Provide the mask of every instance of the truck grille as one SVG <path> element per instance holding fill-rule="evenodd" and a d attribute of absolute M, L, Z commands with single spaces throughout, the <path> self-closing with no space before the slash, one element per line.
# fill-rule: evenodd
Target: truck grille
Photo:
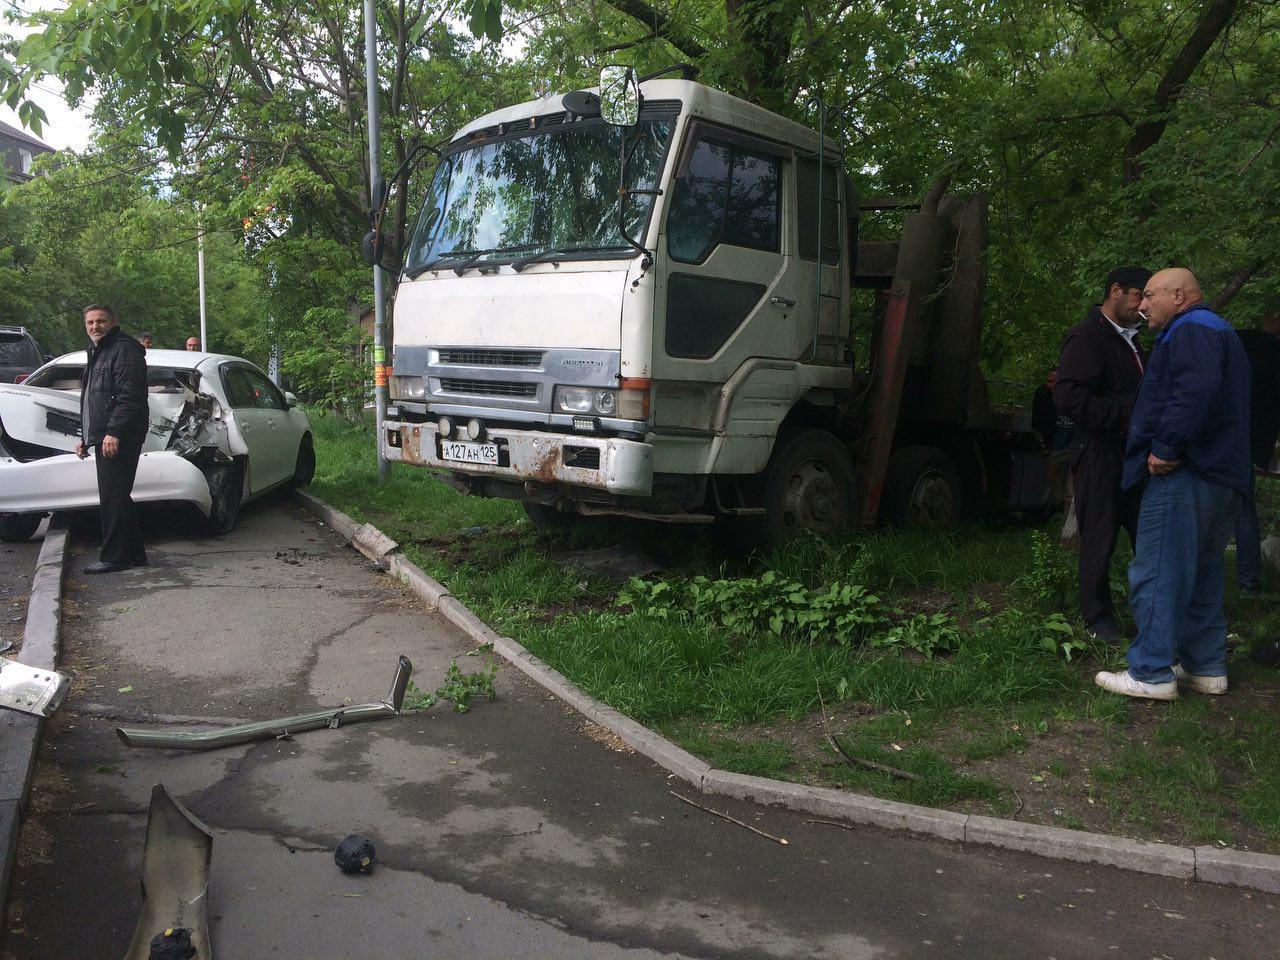
<path fill-rule="evenodd" d="M 440 349 L 439 354 L 439 363 L 472 366 L 514 367 L 535 368 L 541 365 L 544 352 L 536 350 L 488 350 L 466 349 Z"/>
<path fill-rule="evenodd" d="M 538 384 L 513 382 L 450 378 L 440 378 L 441 392 L 474 396 L 487 396 L 532 399 L 536 398 Z"/>

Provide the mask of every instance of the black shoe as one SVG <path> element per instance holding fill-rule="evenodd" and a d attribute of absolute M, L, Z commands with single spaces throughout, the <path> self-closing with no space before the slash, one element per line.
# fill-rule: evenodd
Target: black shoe
<path fill-rule="evenodd" d="M 91 575 L 111 573 L 129 569 L 136 565 L 128 562 L 115 562 L 97 561 L 83 568 L 82 573 Z"/>
<path fill-rule="evenodd" d="M 1120 643 L 1124 638 L 1116 622 L 1109 618 L 1103 617 L 1086 626 L 1086 631 L 1091 638 L 1109 643 Z"/>

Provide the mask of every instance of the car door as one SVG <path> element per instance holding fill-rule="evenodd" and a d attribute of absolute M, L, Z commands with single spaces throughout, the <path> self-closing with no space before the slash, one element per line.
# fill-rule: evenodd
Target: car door
<path fill-rule="evenodd" d="M 259 371 L 244 363 L 229 363 L 222 367 L 221 374 L 227 399 L 249 452 L 249 489 L 251 494 L 256 494 L 283 481 L 292 474 L 297 448 L 289 449 L 281 424 L 285 418 L 286 406 L 283 394 Z"/>

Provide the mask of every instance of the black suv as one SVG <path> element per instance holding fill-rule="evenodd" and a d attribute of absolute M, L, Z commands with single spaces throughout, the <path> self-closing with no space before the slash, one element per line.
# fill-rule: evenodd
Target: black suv
<path fill-rule="evenodd" d="M 39 344 L 23 326 L 0 325 L 0 383 L 20 383 L 44 362 Z"/>

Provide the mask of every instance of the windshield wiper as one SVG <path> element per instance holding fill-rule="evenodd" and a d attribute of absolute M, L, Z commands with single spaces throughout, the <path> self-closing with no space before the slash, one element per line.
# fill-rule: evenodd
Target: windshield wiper
<path fill-rule="evenodd" d="M 466 271 L 474 266 L 484 257 L 499 253 L 511 253 L 529 249 L 540 244 L 528 243 L 523 244 L 482 249 L 455 249 L 442 254 L 434 260 L 407 273 L 411 280 L 428 270 L 453 269 L 458 276 L 462 276 Z"/>
<path fill-rule="evenodd" d="M 517 260 L 510 265 L 515 272 L 521 272 L 524 268 L 540 261 L 558 263 L 558 257 L 571 254 L 586 252 L 609 251 L 629 249 L 628 245 L 615 245 L 587 246 L 571 246 L 546 249 Z"/>

